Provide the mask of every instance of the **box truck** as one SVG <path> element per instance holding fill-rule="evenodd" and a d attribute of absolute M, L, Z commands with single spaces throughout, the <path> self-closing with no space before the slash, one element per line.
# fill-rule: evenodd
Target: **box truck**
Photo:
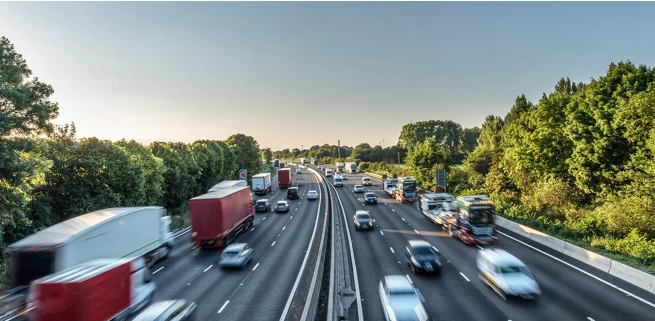
<path fill-rule="evenodd" d="M 258 174 L 253 176 L 252 179 L 252 188 L 255 194 L 258 195 L 265 195 L 271 191 L 271 178 L 270 173 L 260 173 Z"/>
<path fill-rule="evenodd" d="M 140 258 L 150 266 L 155 262 L 168 256 L 173 247 L 174 241 L 170 230 L 171 218 L 165 215 L 165 209 L 161 207 L 151 206 L 149 207 L 130 207 L 105 209 L 78 216 L 52 226 L 17 241 L 6 248 L 6 254 L 9 291 L 2 299 L 0 307 L 0 321 L 6 316 L 22 312 L 25 307 L 28 287 L 32 281 L 66 269 L 89 260 L 103 258 Z"/>
<path fill-rule="evenodd" d="M 29 317 L 31 321 L 96 321 L 123 320 L 151 302 L 155 288 L 154 283 L 146 282 L 148 272 L 142 260 L 136 259 L 100 259 L 86 262 L 34 281 L 30 287 L 30 293 L 28 302 L 29 310 Z"/>
<path fill-rule="evenodd" d="M 227 181 L 222 181 L 215 185 L 211 188 L 208 191 L 208 193 L 217 191 L 218 190 L 224 188 L 234 187 L 243 186 L 247 186 L 247 182 L 244 180 L 225 180 Z"/>
<path fill-rule="evenodd" d="M 281 189 L 285 189 L 291 186 L 292 184 L 292 174 L 290 169 L 289 168 L 286 168 L 278 170 L 278 187 Z"/>
<path fill-rule="evenodd" d="M 254 221 L 253 206 L 250 192 L 247 186 L 245 187 L 241 186 L 221 189 L 215 192 L 204 194 L 191 199 L 189 203 L 191 222 L 191 238 L 195 245 L 205 248 L 213 248 L 225 246 L 230 244 L 238 233 L 246 230 L 253 225 Z"/>

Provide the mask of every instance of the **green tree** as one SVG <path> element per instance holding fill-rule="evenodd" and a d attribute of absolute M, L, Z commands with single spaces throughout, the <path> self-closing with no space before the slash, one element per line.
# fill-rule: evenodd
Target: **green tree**
<path fill-rule="evenodd" d="M 225 180 L 231 180 L 236 178 L 237 174 L 238 166 L 235 155 L 231 148 L 223 141 L 217 141 L 216 143 L 221 149 L 223 157 L 223 164 L 221 174 L 219 178 L 219 182 Z"/>
<path fill-rule="evenodd" d="M 183 208 L 187 205 L 189 199 L 196 195 L 200 188 L 197 182 L 199 168 L 191 155 L 190 151 L 184 152 L 185 145 L 181 143 L 172 143 L 154 142 L 148 147 L 155 157 L 162 159 L 165 167 L 163 188 L 164 194 L 164 204 L 166 208 L 177 211 Z M 193 175 L 194 168 L 196 175 Z"/>
<path fill-rule="evenodd" d="M 229 137 L 226 142 L 234 152 L 239 169 L 246 169 L 248 173 L 248 181 L 254 175 L 260 172 L 262 163 L 259 150 L 260 150 L 259 144 L 253 137 L 242 134 L 236 134 Z"/>
<path fill-rule="evenodd" d="M 273 153 L 271 149 L 272 148 L 266 148 L 262 150 L 262 157 L 265 163 L 267 164 L 271 164 L 273 157 Z"/>
<path fill-rule="evenodd" d="M 424 188 L 430 188 L 436 184 L 435 178 L 437 169 L 447 169 L 450 162 L 449 150 L 440 145 L 434 138 L 427 138 L 424 142 L 420 143 L 415 147 L 409 151 L 406 161 L 417 180 Z"/>
<path fill-rule="evenodd" d="M 145 197 L 142 205 L 163 205 L 163 200 L 164 192 L 162 188 L 164 181 L 164 173 L 166 172 L 166 168 L 162 159 L 154 156 L 152 152 L 145 146 L 133 140 L 129 141 L 124 139 L 114 143 L 123 149 L 129 155 L 133 162 L 140 166 L 144 173 L 145 177 Z"/>
<path fill-rule="evenodd" d="M 207 191 L 219 181 L 222 175 L 223 163 L 224 161 L 221 147 L 214 141 L 206 140 L 198 140 L 191 145 L 190 147 L 193 157 L 200 169 L 200 173 L 198 177 L 198 182 L 200 189 L 199 193 L 203 193 Z"/>

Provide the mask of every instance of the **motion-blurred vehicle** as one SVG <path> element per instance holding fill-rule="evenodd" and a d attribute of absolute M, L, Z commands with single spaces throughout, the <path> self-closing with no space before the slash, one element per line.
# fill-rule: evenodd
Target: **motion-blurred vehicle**
<path fill-rule="evenodd" d="M 459 196 L 456 198 L 457 202 L 458 214 L 455 219 L 448 220 L 448 229 L 451 236 L 463 242 L 468 245 L 475 244 L 496 244 L 498 240 L 494 226 L 493 227 L 495 210 L 492 202 L 484 195 L 476 195 L 474 196 Z"/>
<path fill-rule="evenodd" d="M 290 207 L 288 202 L 286 201 L 278 201 L 274 208 L 275 212 L 288 212 Z"/>
<path fill-rule="evenodd" d="M 334 178 L 333 185 L 336 187 L 343 187 L 343 180 L 341 176 L 335 176 Z"/>
<path fill-rule="evenodd" d="M 358 230 L 374 230 L 374 227 L 372 218 L 368 212 L 363 210 L 358 210 L 353 217 L 355 229 Z"/>
<path fill-rule="evenodd" d="M 377 204 L 377 197 L 374 193 L 370 192 L 368 192 L 367 194 L 366 192 L 364 199 L 366 204 Z"/>
<path fill-rule="evenodd" d="M 246 243 L 236 243 L 231 245 L 230 245 L 224 249 L 220 257 L 219 266 L 223 268 L 226 267 L 238 267 L 244 269 L 251 260 L 252 259 L 253 249 Z"/>
<path fill-rule="evenodd" d="M 319 196 L 317 191 L 312 190 L 308 192 L 307 197 L 308 200 L 314 200 L 318 199 Z"/>
<path fill-rule="evenodd" d="M 194 315 L 197 307 L 196 303 L 182 299 L 162 301 L 152 304 L 131 321 L 167 321 L 171 320 L 182 321 L 195 321 Z"/>
<path fill-rule="evenodd" d="M 424 299 L 420 291 L 413 286 L 408 276 L 402 275 L 387 275 L 379 283 L 379 290 L 380 300 L 386 320 L 389 321 L 393 320 L 414 321 L 427 321 L 431 320 L 428 315 L 423 305 Z"/>
<path fill-rule="evenodd" d="M 322 170 L 323 168 L 320 164 L 319 166 L 318 164 L 317 169 Z"/>
<path fill-rule="evenodd" d="M 342 180 L 348 180 L 348 177 L 345 175 L 341 175 Z"/>
<path fill-rule="evenodd" d="M 291 187 L 287 189 L 287 194 L 286 198 L 289 199 L 299 199 L 300 196 L 299 195 L 298 187 Z"/>
<path fill-rule="evenodd" d="M 255 212 L 266 212 L 270 211 L 270 209 L 271 205 L 269 200 L 267 199 L 260 199 L 256 201 L 255 208 Z"/>
<path fill-rule="evenodd" d="M 364 177 L 362 180 L 362 184 L 365 186 L 370 186 L 372 185 L 372 181 L 371 178 L 367 177 Z"/>
<path fill-rule="evenodd" d="M 446 193 L 428 193 L 420 196 L 419 201 L 417 204 L 418 208 L 426 219 L 440 226 L 444 231 L 448 232 L 448 223 L 457 218 L 457 206 L 455 198 L 453 195 Z"/>
<path fill-rule="evenodd" d="M 302 170 L 299 168 L 297 169 L 296 170 L 296 174 L 302 174 Z"/>
<path fill-rule="evenodd" d="M 354 192 L 357 193 L 363 193 L 364 191 L 364 187 L 361 185 L 355 185 L 353 189 Z"/>
<path fill-rule="evenodd" d="M 520 297 L 524 299 L 532 299 L 541 294 L 540 288 L 531 272 L 524 263 L 514 256 L 503 250 L 497 249 L 483 249 L 478 251 L 476 262 L 478 270 L 478 277 L 505 300 L 510 296 L 515 297 Z"/>
<path fill-rule="evenodd" d="M 406 252 L 405 250 L 406 261 L 414 273 L 423 272 L 440 272 L 442 265 L 436 250 L 431 244 L 423 240 L 409 240 L 406 245 Z"/>

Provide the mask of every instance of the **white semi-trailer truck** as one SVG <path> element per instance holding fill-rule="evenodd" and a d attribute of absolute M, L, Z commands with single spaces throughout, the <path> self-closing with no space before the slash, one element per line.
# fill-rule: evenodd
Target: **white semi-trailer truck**
<path fill-rule="evenodd" d="M 270 173 L 260 173 L 253 176 L 252 179 L 252 189 L 256 195 L 265 195 L 271 191 L 271 178 Z"/>

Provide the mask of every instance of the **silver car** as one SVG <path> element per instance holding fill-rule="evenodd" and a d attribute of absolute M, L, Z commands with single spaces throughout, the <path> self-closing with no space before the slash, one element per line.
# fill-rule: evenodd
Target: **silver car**
<path fill-rule="evenodd" d="M 310 190 L 307 195 L 307 199 L 310 200 L 314 200 L 318 199 L 318 192 L 314 190 Z"/>
<path fill-rule="evenodd" d="M 525 264 L 515 257 L 504 250 L 496 249 L 483 249 L 478 251 L 476 263 L 477 263 L 478 273 L 479 278 L 489 286 L 505 300 L 510 296 L 521 297 L 525 299 L 532 299 L 541 294 L 541 291 L 535 279 Z"/>
<path fill-rule="evenodd" d="M 151 305 L 132 320 L 135 321 L 147 321 L 172 320 L 189 321 L 193 320 L 194 315 L 197 305 L 193 302 L 180 299 L 178 300 L 173 300 L 157 302 Z"/>
<path fill-rule="evenodd" d="M 418 289 L 414 288 L 408 276 L 402 275 L 387 275 L 379 282 L 379 291 L 380 299 L 386 321 L 394 320 L 413 321 L 428 321 L 430 319 L 423 305 L 424 299 L 422 295 Z"/>
<path fill-rule="evenodd" d="M 354 192 L 357 193 L 363 193 L 364 191 L 364 187 L 361 185 L 355 185 L 353 189 Z"/>
<path fill-rule="evenodd" d="M 219 266 L 222 267 L 239 267 L 243 270 L 251 260 L 253 255 L 253 249 L 246 243 L 236 243 L 231 245 L 230 245 L 224 249 L 220 257 Z"/>

